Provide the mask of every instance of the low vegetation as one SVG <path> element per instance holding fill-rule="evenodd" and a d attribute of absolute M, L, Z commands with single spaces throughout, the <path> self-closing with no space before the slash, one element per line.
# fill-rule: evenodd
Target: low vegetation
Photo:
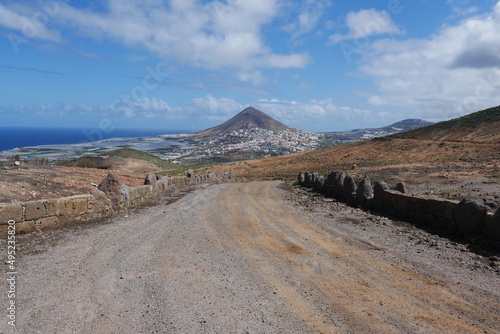
<path fill-rule="evenodd" d="M 165 160 L 159 158 L 151 154 L 141 151 L 129 148 L 123 148 L 104 153 L 103 155 L 112 157 L 113 156 L 133 159 L 142 160 L 153 164 L 162 169 L 166 172 L 170 172 L 177 173 L 185 169 L 185 168 L 169 162 Z"/>
<path fill-rule="evenodd" d="M 84 157 L 69 159 L 60 159 L 56 161 L 55 162 L 56 165 L 60 166 L 69 167 L 90 168 L 97 168 L 99 167 L 94 160 L 90 157 L 88 157 L 84 156 Z"/>

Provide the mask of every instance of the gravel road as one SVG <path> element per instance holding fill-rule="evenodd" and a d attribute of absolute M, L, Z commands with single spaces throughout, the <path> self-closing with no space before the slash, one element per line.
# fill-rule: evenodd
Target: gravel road
<path fill-rule="evenodd" d="M 454 262 L 468 263 L 476 255 L 458 247 L 424 248 L 408 244 L 409 237 L 400 226 L 391 223 L 375 224 L 376 219 L 365 213 L 349 212 L 350 216 L 335 212 L 331 215 L 305 210 L 297 205 L 291 193 L 278 181 L 238 184 L 222 184 L 195 190 L 174 203 L 137 210 L 110 222 L 80 228 L 46 232 L 19 238 L 16 331 L 9 330 L 5 315 L 0 324 L 1 333 L 284 333 L 500 333 L 500 297 L 498 273 L 492 270 L 474 270 Z M 354 217 L 359 221 L 355 224 L 340 220 Z M 6 296 L 2 294 L 2 305 L 7 305 Z"/>

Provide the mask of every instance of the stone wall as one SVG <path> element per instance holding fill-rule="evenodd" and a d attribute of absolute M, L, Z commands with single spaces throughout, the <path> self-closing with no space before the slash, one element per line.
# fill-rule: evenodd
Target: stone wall
<path fill-rule="evenodd" d="M 196 175 L 190 170 L 186 176 L 173 176 L 169 177 L 152 174 L 147 175 L 143 185 L 132 187 L 122 184 L 116 174 L 110 173 L 97 189 L 88 194 L 53 199 L 7 204 L 0 203 L 0 234 L 5 235 L 9 221 L 15 221 L 16 233 L 22 234 L 31 232 L 66 222 L 74 222 L 109 216 L 116 212 L 150 202 L 168 193 L 171 189 L 206 183 L 234 182 L 236 180 L 233 173 L 215 174 L 211 172 Z"/>
<path fill-rule="evenodd" d="M 407 186 L 402 183 L 397 185 L 396 190 L 392 190 L 383 182 L 376 182 L 373 188 L 370 180 L 367 176 L 357 184 L 353 178 L 342 171 L 334 171 L 326 177 L 321 176 L 316 173 L 304 172 L 299 173 L 298 178 L 299 185 L 313 189 L 319 193 L 367 210 L 372 210 L 383 213 L 414 224 L 426 226 L 463 235 L 473 234 L 486 236 L 491 239 L 500 241 L 500 209 L 493 215 L 490 208 L 480 203 L 470 199 L 465 199 L 459 202 L 450 200 L 427 198 L 406 193 Z"/>

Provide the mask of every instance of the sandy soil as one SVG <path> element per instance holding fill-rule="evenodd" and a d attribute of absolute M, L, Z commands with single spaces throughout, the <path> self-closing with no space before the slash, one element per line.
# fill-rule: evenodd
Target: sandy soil
<path fill-rule="evenodd" d="M 198 189 L 172 204 L 137 210 L 107 223 L 82 225 L 19 237 L 18 333 L 433 333 L 500 333 L 500 302 L 498 254 L 494 248 L 471 251 L 473 247 L 436 236 L 402 223 L 356 210 L 299 189 L 292 189 L 276 181 L 241 184 L 221 184 Z M 9 333 L 4 319 L 0 324 L 0 331 Z M 0 301 L 5 306 L 5 293 Z"/>

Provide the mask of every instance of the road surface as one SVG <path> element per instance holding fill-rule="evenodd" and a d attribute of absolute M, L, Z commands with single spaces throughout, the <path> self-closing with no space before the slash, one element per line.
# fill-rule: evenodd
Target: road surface
<path fill-rule="evenodd" d="M 44 251 L 22 254 L 23 244 L 19 245 L 17 309 L 17 333 L 317 333 L 500 333 L 498 276 L 492 274 L 481 276 L 465 269 L 445 268 L 443 263 L 427 255 L 371 241 L 369 232 L 351 233 L 335 220 L 308 214 L 283 198 L 286 191 L 280 188 L 280 181 L 214 185 L 194 191 L 174 203 L 143 209 L 115 218 L 113 222 L 66 232 L 54 240 L 49 232 L 37 237 L 45 242 Z M 0 332 L 10 333 L 4 316 Z"/>

